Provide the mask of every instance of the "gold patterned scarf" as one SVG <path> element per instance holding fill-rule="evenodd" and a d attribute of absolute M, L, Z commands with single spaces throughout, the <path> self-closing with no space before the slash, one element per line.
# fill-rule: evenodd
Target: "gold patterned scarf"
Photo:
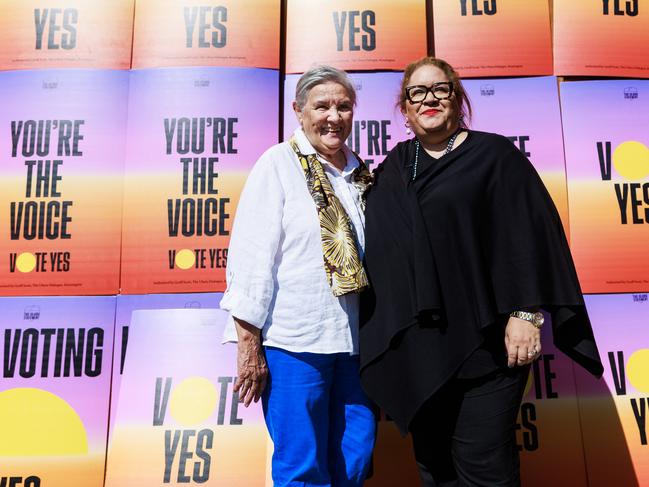
<path fill-rule="evenodd" d="M 308 189 L 316 205 L 319 218 L 325 270 L 333 293 L 337 297 L 349 293 L 356 293 L 361 291 L 369 285 L 365 271 L 361 263 L 352 224 L 344 208 L 335 193 L 316 154 L 305 155 L 301 153 L 295 139 L 291 137 L 289 144 L 296 154 L 304 172 Z M 364 204 L 363 194 L 371 184 L 371 174 L 360 158 L 356 156 L 360 164 L 354 171 L 352 175 L 352 183 L 360 191 L 363 208 Z"/>

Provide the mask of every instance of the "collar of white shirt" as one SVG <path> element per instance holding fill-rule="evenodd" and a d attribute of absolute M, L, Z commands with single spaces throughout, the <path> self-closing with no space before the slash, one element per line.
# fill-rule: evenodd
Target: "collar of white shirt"
<path fill-rule="evenodd" d="M 320 162 L 333 170 L 334 174 L 338 174 L 347 179 L 360 164 L 358 160 L 350 149 L 345 145 L 343 145 L 342 149 L 347 161 L 346 165 L 342 172 L 340 172 L 336 169 L 334 169 L 333 165 L 320 156 L 310 142 L 301 128 L 297 128 L 293 134 L 301 153 L 305 155 L 316 154 Z"/>

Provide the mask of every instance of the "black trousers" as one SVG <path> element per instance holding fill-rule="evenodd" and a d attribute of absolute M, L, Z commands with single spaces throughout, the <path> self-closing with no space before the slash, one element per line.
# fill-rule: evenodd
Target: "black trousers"
<path fill-rule="evenodd" d="M 430 487 L 520 487 L 520 466 L 515 434 L 515 423 L 529 372 L 529 366 L 511 368 L 501 368 L 485 376 L 471 379 L 452 379 L 425 403 L 411 424 L 414 451 L 423 486 Z"/>

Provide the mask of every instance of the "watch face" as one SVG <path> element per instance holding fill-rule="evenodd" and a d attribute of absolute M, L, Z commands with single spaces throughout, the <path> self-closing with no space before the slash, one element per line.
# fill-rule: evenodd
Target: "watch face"
<path fill-rule="evenodd" d="M 538 312 L 534 313 L 534 320 L 537 325 L 540 326 L 544 323 L 544 316 L 541 312 Z"/>

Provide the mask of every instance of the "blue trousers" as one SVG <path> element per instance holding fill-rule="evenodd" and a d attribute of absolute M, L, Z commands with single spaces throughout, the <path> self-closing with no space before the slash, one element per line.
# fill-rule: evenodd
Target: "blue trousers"
<path fill-rule="evenodd" d="M 275 487 L 298 487 L 316 486 L 351 487 L 362 486 L 369 467 L 376 434 L 376 422 L 373 406 L 362 390 L 359 379 L 359 358 L 345 353 L 332 354 L 294 353 L 277 348 L 265 347 L 269 371 L 269 379 L 262 398 L 265 421 L 274 446 L 272 461 L 272 476 Z"/>

